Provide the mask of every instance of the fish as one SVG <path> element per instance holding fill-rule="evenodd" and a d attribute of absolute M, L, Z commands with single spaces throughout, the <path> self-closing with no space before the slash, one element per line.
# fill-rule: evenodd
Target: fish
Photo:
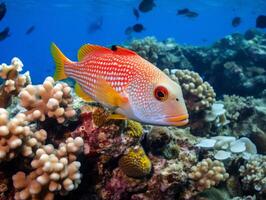
<path fill-rule="evenodd" d="M 95 101 L 110 109 L 113 113 L 109 119 L 132 119 L 146 124 L 165 125 L 182 126 L 188 124 L 188 114 L 180 85 L 176 82 L 172 80 L 158 68 L 151 63 L 144 59 L 135 52 L 131 50 L 118 46 L 114 45 L 110 48 L 90 44 L 86 44 L 81 47 L 78 52 L 78 61 L 72 61 L 66 57 L 56 45 L 52 42 L 51 47 L 51 51 L 56 67 L 54 78 L 56 80 L 62 80 L 69 77 L 76 81 L 75 87 L 75 91 L 77 95 L 86 101 Z"/>
<path fill-rule="evenodd" d="M 0 4 L 0 21 L 3 19 L 6 13 L 7 9 L 6 10 L 6 5 L 4 2 Z"/>
<path fill-rule="evenodd" d="M 136 18 L 138 20 L 140 16 L 138 10 L 135 8 L 133 8 L 133 14 Z"/>
<path fill-rule="evenodd" d="M 152 10 L 156 5 L 153 0 L 142 0 L 139 5 L 139 7 L 138 7 L 140 11 L 146 13 L 144 12 L 148 12 Z"/>
<path fill-rule="evenodd" d="M 138 23 L 136 24 L 132 27 L 133 31 L 139 33 L 143 31 L 144 30 L 144 26 L 141 24 Z"/>
<path fill-rule="evenodd" d="M 4 40 L 11 35 L 10 32 L 10 31 L 9 27 L 7 27 L 2 31 L 0 33 L 0 41 L 3 41 Z"/>
<path fill-rule="evenodd" d="M 233 18 L 231 23 L 233 27 L 235 27 L 239 26 L 241 22 L 241 18 L 239 17 L 235 17 Z"/>
<path fill-rule="evenodd" d="M 256 19 L 256 27 L 259 28 L 266 28 L 266 16 L 264 15 L 259 15 Z"/>
<path fill-rule="evenodd" d="M 124 32 L 126 35 L 130 35 L 133 31 L 133 28 L 130 26 L 126 28 Z"/>
<path fill-rule="evenodd" d="M 25 34 L 27 35 L 31 34 L 35 29 L 35 26 L 33 25 L 31 26 L 26 30 Z"/>
<path fill-rule="evenodd" d="M 89 25 L 88 29 L 88 33 L 90 34 L 95 32 L 101 29 L 103 24 L 103 17 L 100 17 L 98 18 Z"/>
<path fill-rule="evenodd" d="M 199 16 L 199 14 L 197 12 L 189 10 L 188 8 L 183 8 L 185 9 L 181 9 L 177 11 L 177 15 L 182 15 L 190 18 L 194 18 Z"/>

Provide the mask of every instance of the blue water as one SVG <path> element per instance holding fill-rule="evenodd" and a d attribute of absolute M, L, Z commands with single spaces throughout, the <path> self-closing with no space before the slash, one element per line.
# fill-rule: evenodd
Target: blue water
<path fill-rule="evenodd" d="M 140 0 L 49 0 L 6 0 L 7 7 L 8 11 L 5 17 L 0 23 L 0 30 L 4 29 L 5 26 L 9 26 L 11 30 L 11 36 L 5 40 L 0 42 L 0 63 L 4 62 L 9 63 L 12 57 L 17 56 L 22 60 L 25 66 L 24 71 L 29 70 L 31 74 L 33 82 L 38 83 L 42 82 L 45 77 L 53 74 L 53 62 L 50 53 L 49 47 L 51 42 L 55 42 L 70 59 L 76 60 L 76 53 L 80 46 L 85 43 L 90 43 L 104 45 L 123 44 L 129 39 L 124 33 L 125 28 L 138 22 L 132 12 L 132 9 L 138 6 Z M 234 32 L 244 33 L 247 29 L 255 27 L 256 17 L 261 14 L 266 14 L 266 0 L 155 0 L 156 6 L 151 12 L 145 13 L 140 13 L 140 18 L 138 21 L 145 26 L 145 32 L 132 34 L 134 38 L 142 38 L 146 36 L 155 36 L 159 40 L 163 40 L 169 37 L 174 38 L 179 44 L 196 45 L 208 45 L 225 36 Z M 188 8 L 199 13 L 199 17 L 192 19 L 180 16 L 176 16 L 176 11 L 183 8 Z M 99 18 L 103 18 L 103 24 L 101 29 L 93 33 L 88 33 L 88 29 L 89 25 Z M 235 28 L 231 26 L 231 19 L 236 16 L 242 17 L 242 22 L 239 26 Z M 26 30 L 33 25 L 37 28 L 29 35 L 25 34 Z"/>

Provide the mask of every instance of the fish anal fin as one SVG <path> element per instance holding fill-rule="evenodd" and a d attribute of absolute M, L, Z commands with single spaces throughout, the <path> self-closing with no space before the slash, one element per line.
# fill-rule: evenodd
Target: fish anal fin
<path fill-rule="evenodd" d="M 137 54 L 137 53 L 133 51 L 119 46 L 113 45 L 111 48 L 111 49 L 115 54 L 122 55 L 126 55 L 130 56 L 130 55 L 134 56 L 132 55 L 136 56 Z"/>
<path fill-rule="evenodd" d="M 124 120 L 129 119 L 125 116 L 120 114 L 110 114 L 112 115 L 108 116 L 108 120 L 114 119 L 115 120 Z"/>
<path fill-rule="evenodd" d="M 88 102 L 90 102 L 95 101 L 85 92 L 84 91 L 78 83 L 76 83 L 75 86 L 75 93 L 81 98 L 85 101 Z"/>
<path fill-rule="evenodd" d="M 107 81 L 101 78 L 98 78 L 96 82 L 96 87 L 95 94 L 97 98 L 98 101 L 105 103 L 110 106 L 113 107 L 119 107 L 123 104 L 128 102 L 128 98 L 123 96 L 113 88 L 112 87 Z"/>
<path fill-rule="evenodd" d="M 92 53 L 98 52 L 101 53 L 110 53 L 111 51 L 110 49 L 100 46 L 96 45 L 86 44 L 82 46 L 81 46 L 78 52 L 78 61 L 82 61 L 86 56 Z"/>

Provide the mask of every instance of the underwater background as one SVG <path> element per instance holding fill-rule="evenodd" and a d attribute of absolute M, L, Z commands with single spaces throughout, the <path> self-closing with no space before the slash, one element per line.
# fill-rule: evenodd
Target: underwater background
<path fill-rule="evenodd" d="M 49 1 L 41 0 L 37 1 L 25 0 L 6 0 L 8 10 L 5 17 L 0 24 L 2 31 L 7 25 L 10 29 L 10 37 L 5 40 L 0 42 L 1 56 L 1 60 L 10 60 L 15 54 L 23 60 L 27 71 L 31 65 L 32 80 L 39 83 L 43 78 L 53 73 L 53 65 L 49 50 L 51 42 L 55 42 L 59 47 L 63 49 L 66 55 L 74 61 L 76 58 L 76 53 L 80 46 L 86 43 L 97 44 L 106 46 L 128 42 L 130 38 L 124 33 L 126 28 L 140 22 L 146 29 L 139 33 L 132 34 L 132 38 L 142 38 L 146 36 L 155 36 L 159 41 L 164 40 L 170 37 L 175 39 L 177 43 L 191 45 L 209 45 L 229 34 L 237 32 L 244 33 L 247 29 L 256 27 L 256 20 L 257 16 L 264 14 L 266 9 L 266 5 L 264 0 L 222 0 L 218 1 L 210 0 L 176 0 L 156 1 L 156 6 L 149 12 L 141 13 L 138 21 L 133 14 L 133 8 L 138 8 L 140 1 L 128 0 L 121 1 L 117 0 L 110 1 L 106 0 L 78 0 L 74 1 L 68 0 L 59 0 Z M 200 14 L 195 18 L 190 18 L 176 15 L 178 9 L 188 8 Z M 241 17 L 241 22 L 238 27 L 233 27 L 231 23 L 234 17 Z M 90 26 L 100 21 L 99 29 L 90 31 Z M 25 34 L 28 29 L 34 25 L 34 30 L 29 34 Z"/>
<path fill-rule="evenodd" d="M 62 199 L 93 200 L 266 200 L 266 0 L 49 0 L 0 0 L 0 200 L 58 200 Z M 94 65 L 89 63 L 83 68 L 63 67 L 67 62 L 55 45 L 72 61 L 85 60 L 88 53 Z M 81 46 L 88 43 L 107 47 L 113 56 L 104 67 L 106 49 L 100 53 L 92 46 Z M 158 84 L 149 88 L 142 79 L 165 77 Z M 126 76 L 130 77 L 134 71 L 139 82 L 122 86 Z M 151 63 L 143 65 L 141 57 L 135 57 L 139 62 L 134 63 L 135 68 L 126 68 L 132 64 L 131 55 L 137 56 L 132 51 Z M 127 107 L 123 107 L 124 96 L 118 92 L 129 85 L 131 89 L 125 90 L 129 103 Z M 97 73 L 103 73 L 106 80 L 102 81 L 89 79 L 97 76 Z M 124 71 L 116 67 L 115 59 L 120 62 Z M 120 114 L 118 109 L 129 109 L 124 116 Z M 167 104 L 168 98 L 174 96 L 174 104 Z M 160 69 L 156 74 L 153 65 Z M 97 90 L 91 97 L 89 93 L 93 90 Z M 74 79 L 66 79 L 69 73 Z"/>

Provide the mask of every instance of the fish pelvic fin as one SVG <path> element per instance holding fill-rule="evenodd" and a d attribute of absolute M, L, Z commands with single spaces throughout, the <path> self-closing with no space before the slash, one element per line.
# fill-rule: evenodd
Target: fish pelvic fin
<path fill-rule="evenodd" d="M 112 114 L 106 118 L 110 120 L 112 119 L 113 120 L 124 120 L 129 119 L 127 117 L 121 114 Z"/>
<path fill-rule="evenodd" d="M 75 88 L 74 86 L 75 92 L 76 94 L 85 101 L 88 102 L 93 102 L 93 100 L 82 88 L 78 83 L 75 83 Z"/>
<path fill-rule="evenodd" d="M 113 88 L 112 87 L 107 81 L 101 78 L 98 78 L 96 82 L 96 87 L 95 94 L 97 98 L 100 102 L 105 103 L 110 106 L 113 107 L 119 107 L 123 104 L 128 102 L 128 98 L 123 96 Z"/>
<path fill-rule="evenodd" d="M 62 80 L 67 78 L 68 77 L 65 73 L 65 65 L 72 62 L 72 61 L 69 60 L 61 51 L 55 44 L 56 43 L 52 43 L 51 46 L 51 53 L 53 57 L 55 63 L 56 69 L 55 68 L 54 78 L 57 82 L 57 80 Z"/>

